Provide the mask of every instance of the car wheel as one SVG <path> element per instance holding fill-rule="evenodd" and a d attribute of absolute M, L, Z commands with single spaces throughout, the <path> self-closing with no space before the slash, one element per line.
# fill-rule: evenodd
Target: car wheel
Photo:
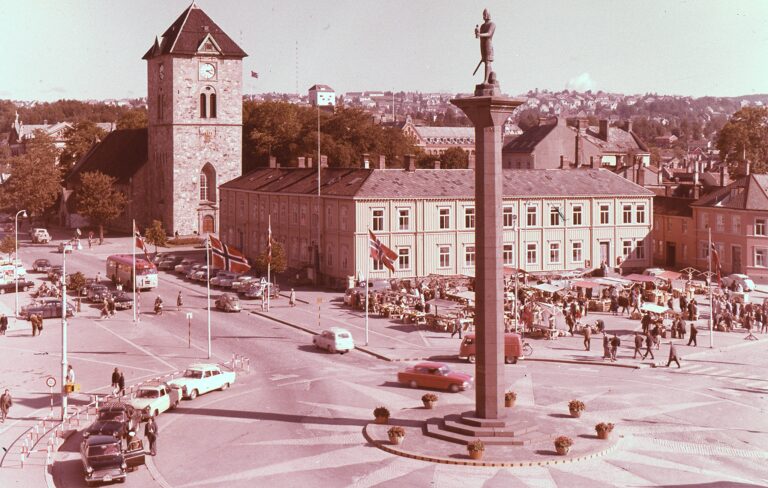
<path fill-rule="evenodd" d="M 0 288 L 0 295 L 5 294 L 6 292 L 5 288 Z"/>
<path fill-rule="evenodd" d="M 222 391 L 224 391 L 230 387 L 230 384 L 228 383 L 226 383 L 222 385 L 221 390 Z"/>
<path fill-rule="evenodd" d="M 468 355 L 467 359 L 469 363 L 470 363 L 474 364 L 476 361 L 476 356 L 474 355 Z"/>
<path fill-rule="evenodd" d="M 411 380 L 413 381 L 410 381 L 409 386 L 412 388 L 418 388 L 418 385 L 416 381 L 415 380 Z"/>
<path fill-rule="evenodd" d="M 335 347 L 330 345 L 328 349 L 329 353 L 331 353 L 335 354 L 337 352 Z"/>
<path fill-rule="evenodd" d="M 190 394 L 189 397 L 192 401 L 193 400 L 198 396 L 198 391 L 197 389 L 193 389 Z"/>
<path fill-rule="evenodd" d="M 449 388 L 449 391 L 453 393 L 457 393 L 460 390 L 459 385 L 455 384 L 451 384 Z"/>
<path fill-rule="evenodd" d="M 159 415 L 159 411 L 156 409 L 154 412 L 154 416 L 156 419 Z"/>
<path fill-rule="evenodd" d="M 24 285 L 21 289 L 22 292 L 26 292 L 29 288 L 30 287 L 25 286 Z"/>

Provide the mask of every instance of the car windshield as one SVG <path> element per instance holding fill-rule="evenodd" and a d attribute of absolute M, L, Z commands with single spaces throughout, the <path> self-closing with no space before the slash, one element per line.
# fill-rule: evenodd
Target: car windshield
<path fill-rule="evenodd" d="M 120 446 L 118 442 L 113 444 L 100 445 L 94 446 L 90 446 L 88 449 L 88 457 L 113 456 L 117 456 L 121 454 Z"/>
<path fill-rule="evenodd" d="M 107 421 L 116 421 L 121 422 L 126 421 L 124 417 L 123 412 L 119 411 L 106 411 L 99 414 L 99 419 Z"/>
<path fill-rule="evenodd" d="M 346 339 L 350 338 L 350 335 L 347 333 L 340 333 L 336 336 L 339 338 Z"/>
<path fill-rule="evenodd" d="M 186 370 L 183 377 L 190 378 L 198 379 L 202 378 L 202 371 L 196 370 Z"/>
<path fill-rule="evenodd" d="M 159 395 L 157 391 L 155 390 L 139 390 L 137 394 L 138 399 L 139 398 L 157 398 Z"/>

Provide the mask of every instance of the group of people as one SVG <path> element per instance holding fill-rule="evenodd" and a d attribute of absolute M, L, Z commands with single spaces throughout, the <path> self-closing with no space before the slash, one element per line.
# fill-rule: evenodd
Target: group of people
<path fill-rule="evenodd" d="M 768 302 L 765 301 L 761 304 L 743 303 L 733 295 L 726 289 L 724 294 L 715 299 L 713 305 L 715 327 L 720 330 L 729 332 L 734 328 L 736 324 L 740 324 L 747 332 L 751 334 L 753 329 L 757 332 L 764 333 L 768 332 Z"/>
<path fill-rule="evenodd" d="M 113 394 L 121 396 L 125 396 L 125 380 L 123 372 L 119 370 L 116 366 L 111 376 L 111 382 Z"/>
<path fill-rule="evenodd" d="M 44 282 L 32 293 L 33 298 L 52 297 L 61 298 L 62 293 L 61 289 L 55 282 L 50 285 Z"/>

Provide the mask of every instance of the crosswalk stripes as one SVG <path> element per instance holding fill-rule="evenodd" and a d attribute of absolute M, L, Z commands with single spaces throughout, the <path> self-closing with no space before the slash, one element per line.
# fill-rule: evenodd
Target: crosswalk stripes
<path fill-rule="evenodd" d="M 683 362 L 681 369 L 671 369 L 670 373 L 708 376 L 717 380 L 733 382 L 748 388 L 757 388 L 768 389 L 768 379 L 753 375 L 748 375 L 741 371 L 731 368 L 720 366 L 714 366 L 702 364 L 686 364 Z"/>

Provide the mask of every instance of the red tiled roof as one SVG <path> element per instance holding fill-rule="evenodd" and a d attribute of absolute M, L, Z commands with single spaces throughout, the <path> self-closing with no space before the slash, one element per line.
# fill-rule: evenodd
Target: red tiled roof
<path fill-rule="evenodd" d="M 247 55 L 203 10 L 193 3 L 179 17 L 163 34 L 161 43 L 156 41 L 143 57 L 143 59 L 149 59 L 158 55 L 171 54 L 193 55 L 198 53 L 198 49 L 206 36 L 210 35 L 221 51 L 221 55 L 241 58 Z"/>
<path fill-rule="evenodd" d="M 762 174 L 750 174 L 718 190 L 713 191 L 696 201 L 692 205 L 704 207 L 727 208 L 745 210 L 763 210 L 768 211 L 768 175 Z"/>

